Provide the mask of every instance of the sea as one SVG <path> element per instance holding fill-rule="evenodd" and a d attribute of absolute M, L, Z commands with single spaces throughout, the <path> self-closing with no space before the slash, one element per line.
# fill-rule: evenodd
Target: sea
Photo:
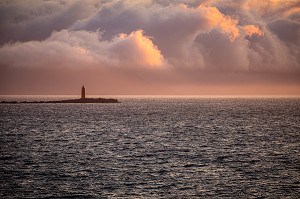
<path fill-rule="evenodd" d="M 0 198 L 300 198 L 300 98 L 296 96 L 174 96 L 112 96 L 122 103 L 111 104 L 0 104 Z M 77 96 L 0 96 L 0 100 L 32 101 L 69 99 Z"/>

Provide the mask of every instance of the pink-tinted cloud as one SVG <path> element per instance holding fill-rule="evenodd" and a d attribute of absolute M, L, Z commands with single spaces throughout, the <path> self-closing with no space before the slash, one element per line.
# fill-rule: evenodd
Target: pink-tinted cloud
<path fill-rule="evenodd" d="M 74 32 L 65 30 L 59 32 L 55 32 L 47 39 L 43 41 L 38 41 L 20 42 L 11 44 L 7 44 L 0 48 L 0 65 L 5 65 L 13 67 L 42 67 L 51 68 L 55 67 L 80 68 L 107 67 L 138 67 L 153 68 L 162 67 L 164 63 L 164 59 L 157 47 L 152 43 L 151 39 L 144 35 L 143 30 L 138 30 L 131 33 L 129 35 L 123 34 L 116 36 L 110 41 L 101 40 L 101 33 L 97 32 L 79 31 Z"/>
<path fill-rule="evenodd" d="M 215 27 L 220 28 L 220 30 L 226 33 L 229 37 L 231 41 L 234 41 L 239 35 L 239 30 L 237 26 L 238 22 L 238 20 L 233 18 L 229 16 L 226 16 L 219 11 L 216 7 L 205 7 L 201 5 L 200 4 L 199 9 L 203 9 L 204 13 L 204 15 L 209 24 L 213 26 L 211 27 Z"/>
<path fill-rule="evenodd" d="M 136 65 L 154 67 L 162 67 L 164 63 L 164 60 L 159 49 L 153 43 L 150 38 L 145 36 L 142 30 L 138 30 L 129 34 L 129 35 L 125 34 L 121 34 L 117 37 L 112 40 L 112 45 L 110 48 L 111 54 L 115 54 L 120 63 L 127 62 L 127 65 Z"/>
<path fill-rule="evenodd" d="M 264 36 L 264 33 L 259 29 L 260 28 L 254 25 L 247 25 L 242 27 L 246 35 L 250 37 L 255 36 Z"/>

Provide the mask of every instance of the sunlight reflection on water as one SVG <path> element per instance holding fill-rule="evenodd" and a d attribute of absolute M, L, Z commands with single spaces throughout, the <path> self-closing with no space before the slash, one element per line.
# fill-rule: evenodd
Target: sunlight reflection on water
<path fill-rule="evenodd" d="M 299 155 L 300 143 L 300 100 L 296 98 L 227 98 L 167 97 L 158 98 L 126 96 L 120 98 L 121 104 L 0 104 L 1 148 L 0 166 L 1 170 L 1 178 L 0 197 L 5 198 L 40 198 L 67 197 L 90 198 L 115 197 L 153 197 L 157 198 L 210 197 L 252 198 L 261 197 L 286 197 L 297 198 L 300 193 Z M 62 99 L 55 96 L 49 97 L 39 96 L 39 100 L 54 99 Z M 36 96 L 27 99 L 37 100 Z M 24 96 L 17 99 L 25 100 Z"/>

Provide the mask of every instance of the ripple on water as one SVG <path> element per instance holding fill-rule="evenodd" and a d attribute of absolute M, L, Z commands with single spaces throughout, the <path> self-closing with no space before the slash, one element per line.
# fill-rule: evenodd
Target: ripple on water
<path fill-rule="evenodd" d="M 252 99 L 166 98 L 146 98 L 144 99 L 125 99 L 119 104 L 39 104 L 13 105 L 9 104 L 0 106 L 1 145 L 0 166 L 1 177 L 0 182 L 0 198 L 108 198 L 120 197 L 171 198 L 175 197 L 250 198 L 265 197 L 278 198 L 297 198 L 300 194 L 300 161 L 299 157 L 300 141 L 300 99 Z"/>

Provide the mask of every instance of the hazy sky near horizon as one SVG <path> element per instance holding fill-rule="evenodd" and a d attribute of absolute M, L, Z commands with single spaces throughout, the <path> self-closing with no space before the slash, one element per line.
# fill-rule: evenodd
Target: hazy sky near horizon
<path fill-rule="evenodd" d="M 259 95 L 263 94 L 274 95 L 300 95 L 300 0 L 110 0 L 0 0 L 0 94 L 78 94 L 83 83 L 87 88 L 87 94 L 200 94 L 212 94 Z"/>

